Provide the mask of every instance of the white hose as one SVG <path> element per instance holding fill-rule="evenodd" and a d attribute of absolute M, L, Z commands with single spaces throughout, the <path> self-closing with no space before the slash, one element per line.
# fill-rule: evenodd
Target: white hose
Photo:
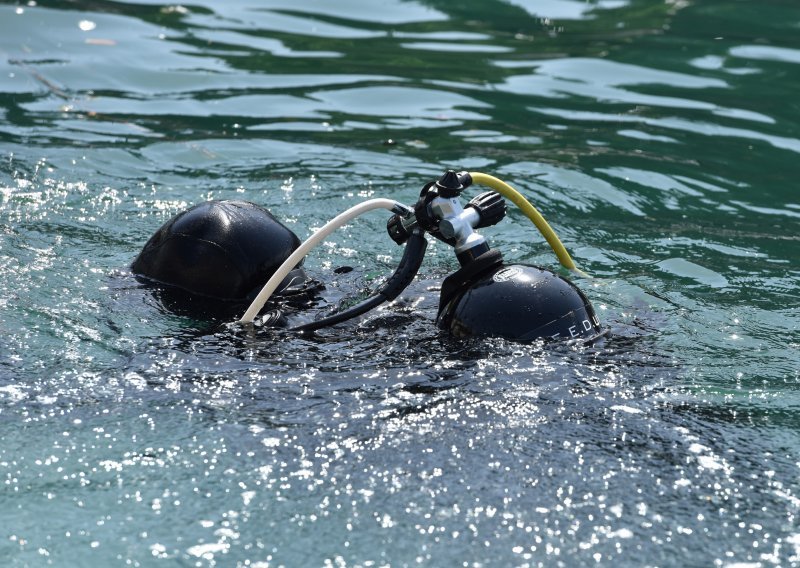
<path fill-rule="evenodd" d="M 309 251 L 315 247 L 334 231 L 359 216 L 369 211 L 381 208 L 392 210 L 404 206 L 393 200 L 382 198 L 376 198 L 358 204 L 345 211 L 334 218 L 312 235 L 289 256 L 267 282 L 248 308 L 238 323 L 251 323 L 280 284 L 289 273 L 306 255 Z"/>

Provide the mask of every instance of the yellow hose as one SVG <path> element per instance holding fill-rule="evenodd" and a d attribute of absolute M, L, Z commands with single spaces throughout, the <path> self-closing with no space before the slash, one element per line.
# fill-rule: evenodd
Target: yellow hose
<path fill-rule="evenodd" d="M 585 275 L 582 271 L 578 269 L 564 246 L 556 234 L 538 210 L 521 194 L 511 186 L 499 179 L 487 174 L 476 172 L 470 172 L 473 182 L 493 189 L 516 205 L 537 228 L 555 253 L 561 265 L 570 270 Z"/>

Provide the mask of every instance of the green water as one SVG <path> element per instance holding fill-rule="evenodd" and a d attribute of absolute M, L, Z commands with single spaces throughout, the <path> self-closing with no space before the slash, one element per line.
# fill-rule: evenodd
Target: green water
<path fill-rule="evenodd" d="M 5 566 L 788 566 L 800 562 L 800 300 L 800 167 L 800 9 L 790 1 L 523 0 L 446 2 L 389 0 L 195 2 L 187 5 L 101 1 L 0 3 L 0 559 Z M 580 349 L 451 340 L 435 328 L 438 283 L 458 265 L 449 247 L 433 242 L 418 280 L 397 305 L 307 339 L 266 331 L 250 334 L 210 327 L 168 307 L 127 272 L 132 258 L 160 224 L 189 205 L 211 198 L 247 199 L 263 204 L 304 239 L 337 213 L 371 196 L 413 202 L 423 184 L 449 168 L 485 171 L 512 183 L 540 208 L 590 279 L 577 280 L 612 333 L 605 344 Z M 393 268 L 402 253 L 385 235 L 385 216 L 375 212 L 347 226 L 307 259 L 307 268 L 329 288 L 310 318 L 362 296 Z M 514 213 L 484 233 L 508 260 L 556 267 L 554 256 L 522 215 Z"/>

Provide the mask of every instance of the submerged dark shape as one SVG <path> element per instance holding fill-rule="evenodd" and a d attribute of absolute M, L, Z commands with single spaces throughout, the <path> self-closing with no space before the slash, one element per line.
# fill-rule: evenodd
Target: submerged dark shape
<path fill-rule="evenodd" d="M 150 238 L 132 264 L 132 271 L 138 276 L 185 291 L 203 298 L 233 302 L 249 301 L 300 244 L 298 237 L 274 217 L 267 209 L 250 202 L 229 200 L 205 202 L 192 207 L 169 220 Z M 307 279 L 299 265 L 278 289 Z"/>
<path fill-rule="evenodd" d="M 570 339 L 592 341 L 603 335 L 604 331 L 589 300 L 573 283 L 548 270 L 528 265 L 504 265 L 498 252 L 492 251 L 448 277 L 443 286 L 439 313 L 437 324 L 457 337 L 492 336 L 523 342 L 541 339 Z"/>

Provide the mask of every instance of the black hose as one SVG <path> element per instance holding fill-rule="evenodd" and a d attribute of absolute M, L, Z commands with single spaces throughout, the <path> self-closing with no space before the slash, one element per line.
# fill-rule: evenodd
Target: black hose
<path fill-rule="evenodd" d="M 393 300 L 400 295 L 405 288 L 412 282 L 422 264 L 427 246 L 427 241 L 422 230 L 415 229 L 406 243 L 404 253 L 398 266 L 394 272 L 379 290 L 372 296 L 356 305 L 336 314 L 305 324 L 291 328 L 290 331 L 296 331 L 307 332 L 334 325 L 359 316 L 375 308 L 384 302 Z"/>

